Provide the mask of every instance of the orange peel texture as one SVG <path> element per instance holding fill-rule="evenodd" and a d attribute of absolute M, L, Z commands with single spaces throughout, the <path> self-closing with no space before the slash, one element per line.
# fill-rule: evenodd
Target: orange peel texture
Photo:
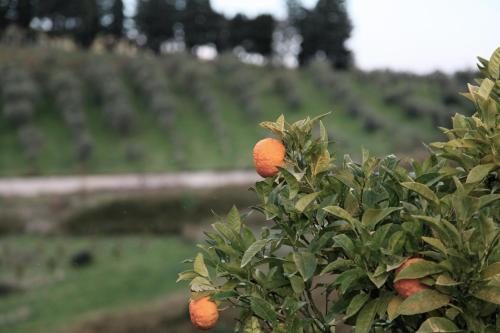
<path fill-rule="evenodd" d="M 279 171 L 277 167 L 284 165 L 285 153 L 285 147 L 282 142 L 276 139 L 270 138 L 266 138 L 257 142 L 253 150 L 253 155 L 254 165 L 257 172 L 260 176 L 264 177 L 270 177 L 276 175 Z"/>
<path fill-rule="evenodd" d="M 203 330 L 208 330 L 214 327 L 217 323 L 219 316 L 218 308 L 216 303 L 210 300 L 208 296 L 206 296 L 196 300 L 191 300 L 189 304 L 189 308 L 190 318 L 193 325 L 197 328 Z"/>

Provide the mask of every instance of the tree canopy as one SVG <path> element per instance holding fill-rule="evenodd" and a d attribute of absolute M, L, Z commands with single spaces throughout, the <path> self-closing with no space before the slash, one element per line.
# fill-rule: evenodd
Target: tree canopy
<path fill-rule="evenodd" d="M 248 17 L 241 13 L 229 18 L 214 10 L 210 0 L 137 0 L 133 19 L 135 24 L 132 28 L 123 26 L 126 20 L 123 0 L 0 0 L 0 33 L 10 24 L 14 24 L 22 28 L 40 30 L 55 36 L 70 36 L 83 47 L 89 47 L 98 34 L 107 34 L 119 38 L 125 36 L 129 29 L 137 29 L 146 46 L 157 52 L 161 51 L 161 44 L 173 39 L 182 40 L 189 50 L 201 45 L 213 45 L 219 53 L 239 47 L 250 53 L 258 53 L 268 57 L 275 54 L 273 39 L 279 22 L 270 14 L 262 14 L 255 17 Z M 287 25 L 294 34 L 301 37 L 301 48 L 298 58 L 300 65 L 305 64 L 320 53 L 326 56 L 336 68 L 343 69 L 348 68 L 351 62 L 351 54 L 344 44 L 349 37 L 352 27 L 346 9 L 345 0 L 319 0 L 313 9 L 305 9 L 299 0 L 287 0 L 288 18 L 278 26 Z"/>

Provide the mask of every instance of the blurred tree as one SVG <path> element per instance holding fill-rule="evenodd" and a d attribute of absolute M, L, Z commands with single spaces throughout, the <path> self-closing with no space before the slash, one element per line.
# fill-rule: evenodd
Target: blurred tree
<path fill-rule="evenodd" d="M 135 18 L 138 28 L 147 37 L 147 46 L 154 50 L 155 52 L 159 52 L 162 43 L 166 40 L 174 37 L 174 31 L 173 27 L 175 23 L 179 21 L 179 13 L 175 0 L 139 0 L 137 4 L 137 13 Z"/>
<path fill-rule="evenodd" d="M 291 20 L 302 36 L 301 50 L 299 54 L 299 64 L 304 64 L 321 52 L 327 57 L 335 68 L 340 69 L 345 69 L 349 67 L 352 61 L 352 56 L 350 51 L 346 48 L 345 43 L 350 36 L 352 25 L 347 13 L 344 0 L 319 0 L 313 10 L 308 10 L 299 5 L 301 3 L 295 0 L 288 1 L 289 15 L 292 15 Z"/>
<path fill-rule="evenodd" d="M 249 38 L 251 45 L 247 51 L 259 53 L 263 55 L 267 56 L 272 54 L 273 36 L 275 25 L 275 21 L 272 15 L 267 14 L 263 14 L 258 16 L 254 19 L 250 21 L 250 25 L 249 29 L 250 33 Z"/>
<path fill-rule="evenodd" d="M 8 15 L 12 4 L 13 0 L 0 0 L 0 29 L 4 29 L 10 22 Z"/>
<path fill-rule="evenodd" d="M 29 28 L 34 15 L 34 0 L 0 0 L 0 29 L 4 28 L 10 24 L 15 24 L 23 28 Z"/>
<path fill-rule="evenodd" d="M 78 44 L 84 47 L 89 47 L 100 29 L 99 19 L 99 8 L 96 0 L 74 0 L 70 1 L 62 0 L 38 0 L 36 6 L 35 16 L 41 19 L 48 19 L 51 23 L 51 27 L 48 33 L 52 35 L 62 36 L 67 35 L 72 36 Z"/>
<path fill-rule="evenodd" d="M 122 37 L 124 28 L 124 6 L 122 0 L 99 0 L 100 14 L 100 23 L 103 31 L 118 38 Z"/>
<path fill-rule="evenodd" d="M 249 34 L 249 30 L 248 19 L 245 15 L 241 14 L 237 14 L 233 19 L 229 20 L 229 45 L 233 48 L 237 46 L 244 46 L 244 42 Z"/>
<path fill-rule="evenodd" d="M 24 28 L 29 28 L 31 22 L 33 18 L 34 11 L 33 0 L 19 0 L 15 1 L 16 11 L 16 14 L 17 12 L 15 23 L 20 26 Z"/>
<path fill-rule="evenodd" d="M 113 3 L 112 10 L 111 10 L 113 17 L 113 22 L 110 27 L 110 33 L 117 37 L 121 37 L 123 34 L 124 11 L 124 9 L 123 0 L 115 0 Z"/>
<path fill-rule="evenodd" d="M 275 20 L 272 15 L 266 14 L 259 15 L 252 20 L 241 14 L 237 14 L 229 23 L 230 30 L 229 41 L 229 45 L 233 48 L 239 46 L 243 47 L 248 52 L 252 52 L 259 53 L 266 56 L 271 55 L 273 50 L 273 35 L 276 24 Z"/>
<path fill-rule="evenodd" d="M 300 25 L 301 23 L 304 19 L 307 13 L 307 11 L 301 4 L 300 0 L 286 0 L 287 14 L 287 20 L 293 25 L 301 26 Z"/>
<path fill-rule="evenodd" d="M 220 44 L 220 40 L 218 37 L 225 19 L 223 15 L 216 13 L 213 9 L 209 0 L 188 0 L 182 12 L 182 19 L 181 21 L 183 26 L 185 43 L 188 48 L 191 48 L 198 45 L 211 44 L 215 45 Z"/>

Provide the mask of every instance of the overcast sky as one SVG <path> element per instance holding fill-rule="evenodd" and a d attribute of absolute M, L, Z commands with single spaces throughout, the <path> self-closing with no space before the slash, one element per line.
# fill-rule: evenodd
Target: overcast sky
<path fill-rule="evenodd" d="M 439 69 L 447 72 L 474 67 L 477 55 L 488 58 L 496 47 L 500 46 L 500 0 L 347 0 L 348 9 L 354 28 L 351 38 L 348 43 L 355 55 L 356 64 L 363 69 L 387 68 L 424 73 Z M 262 13 L 270 13 L 282 19 L 286 14 L 285 0 L 211 0 L 213 6 L 216 10 L 231 16 L 239 12 L 252 16 Z M 132 12 L 136 0 L 125 0 L 128 14 Z M 317 0 L 302 0 L 303 5 L 313 7 Z"/>

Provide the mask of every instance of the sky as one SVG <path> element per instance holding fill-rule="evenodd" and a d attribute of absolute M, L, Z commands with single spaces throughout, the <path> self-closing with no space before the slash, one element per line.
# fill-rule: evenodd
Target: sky
<path fill-rule="evenodd" d="M 347 0 L 347 6 L 354 28 L 347 45 L 354 52 L 356 65 L 360 68 L 366 70 L 387 68 L 420 73 L 427 73 L 437 70 L 452 72 L 458 70 L 474 68 L 477 55 L 488 58 L 500 44 L 500 0 Z M 252 17 L 262 13 L 270 13 L 282 19 L 286 15 L 285 0 L 211 0 L 214 9 L 230 17 L 240 12 Z M 124 0 L 128 14 L 133 12 L 135 0 Z M 303 5 L 310 8 L 314 6 L 317 0 L 302 0 Z"/>

